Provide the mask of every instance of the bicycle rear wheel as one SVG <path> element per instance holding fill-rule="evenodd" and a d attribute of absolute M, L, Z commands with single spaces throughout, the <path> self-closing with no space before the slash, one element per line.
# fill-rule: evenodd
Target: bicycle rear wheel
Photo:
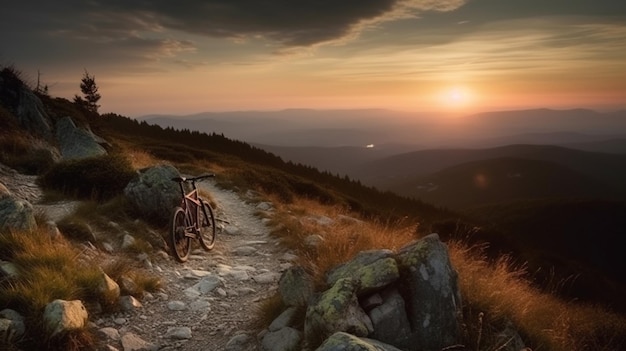
<path fill-rule="evenodd" d="M 215 245 L 216 233 L 215 220 L 213 212 L 210 205 L 204 201 L 202 201 L 202 211 L 199 211 L 199 220 L 200 224 L 199 229 L 199 240 L 201 245 L 203 249 L 207 250 L 211 250 Z"/>
<path fill-rule="evenodd" d="M 182 263 L 187 261 L 191 250 L 191 241 L 190 237 L 186 235 L 187 223 L 185 211 L 180 207 L 176 207 L 171 218 L 170 228 L 169 245 L 172 253 L 176 260 Z"/>

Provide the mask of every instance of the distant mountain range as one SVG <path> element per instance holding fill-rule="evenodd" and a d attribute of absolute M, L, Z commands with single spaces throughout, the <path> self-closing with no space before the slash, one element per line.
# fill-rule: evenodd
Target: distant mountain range
<path fill-rule="evenodd" d="M 352 110 L 323 110 L 291 109 L 290 110 L 272 111 L 210 112 L 184 116 L 158 115 L 143 116 L 138 119 L 165 127 L 169 126 L 179 129 L 197 130 L 201 132 L 223 134 L 227 137 L 251 143 L 276 146 L 319 147 L 360 146 L 390 144 L 412 145 L 416 149 L 448 147 L 492 147 L 514 143 L 545 144 L 584 143 L 626 137 L 626 111 L 603 113 L 590 110 L 551 110 L 545 109 L 480 113 L 463 117 L 452 117 L 444 115 L 402 112 L 378 109 Z"/>
<path fill-rule="evenodd" d="M 249 143 L 290 161 L 307 165 L 342 176 L 347 175 L 368 185 L 445 206 L 460 207 L 524 198 L 559 197 L 623 198 L 626 193 L 626 119 L 626 111 L 604 113 L 585 109 L 563 110 L 538 109 L 534 110 L 489 112 L 462 117 L 450 117 L 383 110 L 316 110 L 295 109 L 271 112 L 240 112 L 206 113 L 184 116 L 145 116 L 141 118 L 150 124 L 220 134 Z M 482 189 L 477 186 L 476 179 L 482 174 L 486 183 Z"/>

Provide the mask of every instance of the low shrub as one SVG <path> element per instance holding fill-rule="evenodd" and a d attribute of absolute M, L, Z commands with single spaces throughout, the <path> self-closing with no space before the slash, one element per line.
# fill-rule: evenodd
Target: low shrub
<path fill-rule="evenodd" d="M 81 199 L 89 199 L 100 202 L 108 200 L 122 193 L 124 188 L 135 175 L 135 173 L 129 160 L 123 154 L 111 154 L 102 156 L 89 158 L 80 160 L 72 160 L 61 162 L 55 165 L 40 178 L 41 186 L 47 189 L 57 190 L 69 196 Z"/>
<path fill-rule="evenodd" d="M 42 145 L 36 145 L 41 143 L 41 141 L 33 140 L 33 138 L 18 130 L 0 136 L 0 162 L 13 168 L 22 173 L 29 174 L 41 174 L 50 168 L 55 162 L 52 152 Z"/>
<path fill-rule="evenodd" d="M 59 230 L 66 238 L 81 242 L 89 241 L 95 244 L 95 238 L 92 230 L 90 226 L 84 221 L 78 218 L 72 216 L 68 216 L 57 222 L 57 226 Z"/>

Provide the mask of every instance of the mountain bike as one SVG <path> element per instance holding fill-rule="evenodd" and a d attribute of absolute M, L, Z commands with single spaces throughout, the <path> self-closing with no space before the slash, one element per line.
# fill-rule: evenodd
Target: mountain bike
<path fill-rule="evenodd" d="M 192 239 L 197 239 L 204 250 L 209 251 L 214 247 L 216 235 L 215 219 L 213 211 L 209 203 L 198 195 L 198 191 L 195 183 L 214 176 L 214 174 L 209 174 L 191 178 L 180 177 L 172 178 L 172 181 L 178 182 L 182 196 L 180 205 L 175 207 L 172 213 L 170 224 L 169 244 L 173 255 L 180 262 L 186 262 L 191 251 Z M 187 193 L 185 189 L 185 184 L 191 184 L 191 190 Z"/>

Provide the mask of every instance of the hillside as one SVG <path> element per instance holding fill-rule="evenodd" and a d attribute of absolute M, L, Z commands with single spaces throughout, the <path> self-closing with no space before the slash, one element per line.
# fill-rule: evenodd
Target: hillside
<path fill-rule="evenodd" d="M 373 185 L 382 189 L 397 188 L 398 183 L 410 181 L 417 177 L 424 176 L 441 171 L 449 167 L 476 161 L 503 158 L 514 158 L 549 162 L 566 167 L 578 173 L 595 179 L 617 189 L 622 192 L 626 190 L 626 186 L 622 180 L 626 175 L 626 155 L 584 151 L 549 145 L 510 145 L 495 148 L 481 149 L 441 149 L 425 150 L 396 155 L 380 160 L 374 161 L 356 171 L 368 178 L 361 180 L 366 184 Z"/>
<path fill-rule="evenodd" d="M 482 230 L 497 241 L 507 242 L 503 246 L 511 247 L 520 262 L 527 262 L 529 269 L 543 285 L 552 286 L 568 297 L 588 300 L 599 296 L 619 310 L 626 311 L 626 305 L 621 297 L 626 286 L 626 258 L 621 252 L 621 240 L 626 234 L 626 201 L 617 201 L 570 199 L 537 199 L 513 201 L 474 207 L 463 212 L 481 223 Z"/>
<path fill-rule="evenodd" d="M 460 164 L 429 175 L 414 178 L 409 181 L 395 183 L 389 190 L 402 195 L 420 199 L 426 202 L 458 209 L 519 199 L 556 198 L 620 198 L 618 189 L 589 176 L 583 174 L 554 162 L 516 158 L 497 158 Z"/>

